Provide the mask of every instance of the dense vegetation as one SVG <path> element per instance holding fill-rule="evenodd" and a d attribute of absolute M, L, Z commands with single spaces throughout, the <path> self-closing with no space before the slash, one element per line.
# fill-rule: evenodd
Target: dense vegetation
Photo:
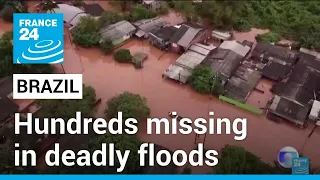
<path fill-rule="evenodd" d="M 115 96 L 107 101 L 105 112 L 106 117 L 109 119 L 118 117 L 118 112 L 122 112 L 123 114 L 123 119 L 132 118 L 134 118 L 138 120 L 143 120 L 147 119 L 150 115 L 150 111 L 151 111 L 147 104 L 146 98 L 143 97 L 137 94 L 134 94 L 129 92 L 125 92 L 123 93 Z"/>
<path fill-rule="evenodd" d="M 221 84 L 219 80 L 216 78 L 215 77 L 214 73 L 210 67 L 199 65 L 193 71 L 191 76 L 189 80 L 192 86 L 197 92 L 202 93 L 211 93 L 218 96 L 219 95 L 223 93 L 223 89 Z"/>
<path fill-rule="evenodd" d="M 201 19 L 209 23 L 213 27 L 218 29 L 229 30 L 234 29 L 240 31 L 249 31 L 251 27 L 266 28 L 270 29 L 273 32 L 279 34 L 282 38 L 292 39 L 298 42 L 302 46 L 309 48 L 313 48 L 320 49 L 320 1 L 265 1 L 261 0 L 253 1 L 238 1 L 216 0 L 193 4 L 191 1 L 171 1 L 173 6 L 184 14 L 187 20 Z"/>
<path fill-rule="evenodd" d="M 113 56 L 114 56 L 114 59 L 118 62 L 125 63 L 132 62 L 132 56 L 129 49 L 121 49 L 117 51 L 116 51 Z"/>
<path fill-rule="evenodd" d="M 13 14 L 16 13 L 24 13 L 28 12 L 27 9 L 27 8 L 23 2 L 24 1 L 14 0 L 9 1 L 7 0 L 0 0 L 0 13 L 2 17 L 5 21 L 13 22 Z"/>

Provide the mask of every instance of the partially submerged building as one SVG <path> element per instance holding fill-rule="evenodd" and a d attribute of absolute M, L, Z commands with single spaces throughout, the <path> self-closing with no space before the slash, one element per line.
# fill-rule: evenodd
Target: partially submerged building
<path fill-rule="evenodd" d="M 82 6 L 84 10 L 87 14 L 89 14 L 94 17 L 100 17 L 104 12 L 105 11 L 102 6 L 101 6 L 97 3 L 91 3 L 89 4 L 83 4 Z"/>
<path fill-rule="evenodd" d="M 111 40 L 114 45 L 116 46 L 122 43 L 130 38 L 135 33 L 136 29 L 130 22 L 126 21 L 121 21 L 114 24 L 107 26 L 101 28 L 100 33 L 103 41 L 104 40 L 108 39 Z"/>
<path fill-rule="evenodd" d="M 137 32 L 135 34 L 137 37 L 142 38 L 140 37 L 147 38 L 148 38 L 150 32 L 155 31 L 167 25 L 167 21 L 166 23 L 162 18 L 158 17 L 155 17 L 155 18 L 139 20 L 139 21 L 133 23 L 133 25 L 137 28 Z"/>
<path fill-rule="evenodd" d="M 225 90 L 226 96 L 243 103 L 245 103 L 250 94 L 254 89 L 258 83 L 261 78 L 262 77 L 261 72 L 255 70 L 244 64 L 241 65 L 241 66 L 237 68 L 237 69 L 233 75 L 228 81 L 225 86 Z"/>
<path fill-rule="evenodd" d="M 66 4 L 57 4 L 58 8 L 55 8 L 54 11 L 48 11 L 48 13 L 61 13 L 63 14 L 64 22 L 67 27 L 73 27 L 77 25 L 80 21 L 81 17 L 90 15 L 88 14 L 83 10 L 77 7 Z"/>
<path fill-rule="evenodd" d="M 250 47 L 241 45 L 239 42 L 235 41 L 224 41 L 221 45 L 210 54 L 202 63 L 204 65 L 212 68 L 213 71 L 216 75 L 222 82 L 222 84 L 224 84 L 229 80 L 240 64 L 240 63 L 250 50 Z"/>
<path fill-rule="evenodd" d="M 299 58 L 298 54 L 295 53 L 285 48 L 265 43 L 257 43 L 256 47 L 254 49 L 251 54 L 251 59 L 252 59 L 261 63 L 265 65 L 263 66 L 262 70 L 262 73 L 263 77 L 273 80 L 277 81 L 282 79 L 286 77 L 290 72 L 292 68 L 295 64 Z"/>
<path fill-rule="evenodd" d="M 178 29 L 172 26 L 167 26 L 160 29 L 150 32 L 149 35 L 148 39 L 150 43 L 162 50 L 169 50 L 171 44 L 170 40 L 172 36 L 176 33 Z"/>
<path fill-rule="evenodd" d="M 190 46 L 195 43 L 200 43 L 204 41 L 209 38 L 210 38 L 211 35 L 209 30 L 198 24 L 189 22 L 187 22 L 174 26 L 178 29 L 176 33 L 172 36 L 170 40 L 171 44 L 171 49 L 175 52 L 183 52 L 187 51 Z"/>
<path fill-rule="evenodd" d="M 269 108 L 269 112 L 300 125 L 304 124 L 307 118 L 312 106 L 314 100 L 320 100 L 320 84 L 317 82 L 320 82 L 320 75 L 319 71 L 309 67 L 298 65 L 296 65 L 292 73 L 286 81 L 279 83 L 272 89 L 273 93 L 277 95 L 273 100 Z"/>
<path fill-rule="evenodd" d="M 210 54 L 212 50 L 216 48 L 217 47 L 211 46 L 207 46 L 199 43 L 195 43 L 197 44 L 192 45 L 187 52 L 181 55 L 174 64 L 170 65 L 168 69 L 162 75 L 171 79 L 179 81 L 181 83 L 186 83 L 191 75 L 192 74 L 192 70 L 197 66 Z"/>
<path fill-rule="evenodd" d="M 221 43 L 226 40 L 230 40 L 232 38 L 232 34 L 229 32 L 222 32 L 215 30 L 213 31 L 212 32 L 212 38 L 221 42 Z"/>

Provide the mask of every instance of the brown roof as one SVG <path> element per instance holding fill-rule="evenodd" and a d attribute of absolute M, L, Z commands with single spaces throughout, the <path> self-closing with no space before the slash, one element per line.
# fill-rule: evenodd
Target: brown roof
<path fill-rule="evenodd" d="M 6 96 L 10 94 L 11 92 L 12 94 L 13 88 L 13 80 L 11 76 L 9 76 L 7 77 L 1 78 L 0 81 L 0 97 Z"/>

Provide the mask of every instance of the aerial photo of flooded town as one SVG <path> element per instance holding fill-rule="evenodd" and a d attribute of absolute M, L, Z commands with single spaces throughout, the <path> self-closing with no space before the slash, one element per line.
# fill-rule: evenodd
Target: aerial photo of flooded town
<path fill-rule="evenodd" d="M 138 155 L 132 154 L 123 172 L 125 174 L 291 174 L 291 170 L 280 166 L 277 159 L 279 150 L 287 146 L 295 148 L 300 155 L 310 158 L 310 174 L 320 174 L 320 121 L 320 1 L 243 1 L 211 0 L 207 1 L 143 0 L 104 1 L 90 0 L 86 1 L 78 0 L 0 0 L 0 122 L 1 126 L 0 155 L 0 170 L 2 174 L 31 174 L 35 173 L 66 174 L 110 174 L 117 173 L 114 167 L 89 167 L 71 166 L 45 167 L 44 154 L 58 142 L 61 150 L 71 149 L 96 148 L 98 142 L 115 143 L 116 147 L 136 152 L 142 142 L 153 142 L 156 150 L 166 149 L 172 151 L 181 149 L 188 153 L 195 148 L 197 143 L 203 143 L 205 149 L 216 149 L 219 153 L 219 164 L 213 167 L 205 166 L 193 167 L 189 165 L 178 167 L 173 164 L 166 166 L 140 167 Z M 64 17 L 64 63 L 49 65 L 13 65 L 12 61 L 13 43 L 12 44 L 13 13 L 29 13 L 62 13 Z M 73 118 L 76 111 L 81 111 L 83 116 L 109 119 L 117 116 L 118 111 L 125 112 L 124 118 L 135 117 L 139 122 L 139 132 L 135 135 L 46 135 L 13 135 L 14 114 L 19 111 L 23 119 L 29 112 L 38 117 L 56 117 Z M 234 119 L 238 118 L 247 118 L 247 138 L 242 141 L 237 141 L 230 135 L 199 135 L 192 133 L 188 135 L 180 134 L 173 135 L 157 134 L 147 135 L 146 120 L 149 116 L 169 118 L 173 110 L 180 116 L 195 119 L 199 117 L 209 118 L 209 111 L 214 111 L 214 117 Z M 12 98 L 12 74 L 83 74 L 83 100 L 17 100 Z M 14 145 L 15 141 L 27 149 L 34 149 L 37 153 L 37 167 L 14 167 Z"/>

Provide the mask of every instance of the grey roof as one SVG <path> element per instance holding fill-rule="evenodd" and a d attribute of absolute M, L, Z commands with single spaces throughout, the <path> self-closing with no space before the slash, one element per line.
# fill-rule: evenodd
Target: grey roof
<path fill-rule="evenodd" d="M 311 109 L 311 106 L 308 105 L 306 106 L 298 104 L 293 101 L 289 99 L 278 96 L 275 96 L 269 108 L 269 112 L 271 112 L 281 117 L 296 123 L 301 124 L 301 125 L 305 123 L 307 117 L 310 109 Z"/>
<path fill-rule="evenodd" d="M 297 66 L 303 66 L 312 68 L 317 70 L 320 71 L 320 58 L 319 60 L 316 56 L 302 52 L 300 52 L 299 57 L 299 59 L 297 63 Z"/>
<path fill-rule="evenodd" d="M 191 45 L 189 49 L 190 50 L 206 56 L 209 55 L 209 54 L 212 50 L 216 48 L 216 47 L 211 45 L 211 46 L 204 45 L 200 43 L 196 43 L 192 45 Z"/>
<path fill-rule="evenodd" d="M 213 50 L 212 54 L 207 57 L 201 64 L 211 67 L 214 72 L 217 73 L 218 77 L 223 81 L 227 81 L 232 75 L 236 70 L 241 61 L 242 61 L 243 57 L 236 53 L 230 50 L 222 49 L 218 48 L 214 50 Z"/>
<path fill-rule="evenodd" d="M 170 65 L 168 69 L 164 72 L 164 75 L 172 79 L 179 81 L 183 83 L 186 83 L 188 79 L 191 75 L 192 74 L 192 70 L 197 66 L 204 60 L 206 56 L 193 51 L 187 51 L 187 52 L 181 55 L 174 64 Z"/>
<path fill-rule="evenodd" d="M 178 43 L 178 42 L 183 36 L 187 31 L 189 28 L 189 27 L 185 25 L 181 25 L 180 28 L 176 28 L 178 29 L 176 33 L 171 37 L 170 41 L 173 43 Z"/>
<path fill-rule="evenodd" d="M 188 46 L 191 42 L 196 36 L 200 30 L 200 29 L 189 28 L 177 43 L 179 45 L 183 47 L 188 47 Z"/>
<path fill-rule="evenodd" d="M 148 19 L 144 19 L 133 23 L 138 29 L 144 31 L 142 32 L 148 33 L 157 29 L 159 29 L 166 25 L 167 24 L 163 19 L 159 17 L 155 17 L 155 18 Z"/>
<path fill-rule="evenodd" d="M 154 36 L 165 41 L 169 41 L 172 36 L 176 33 L 178 29 L 172 26 L 165 26 L 167 27 L 163 27 L 159 29 L 155 30 L 151 32 L 152 36 Z"/>
<path fill-rule="evenodd" d="M 101 6 L 97 3 L 93 3 L 91 4 L 83 4 L 82 6 L 86 13 L 90 14 L 90 15 L 95 17 L 100 16 L 104 13 L 104 10 L 102 6 Z"/>
<path fill-rule="evenodd" d="M 285 48 L 269 44 L 265 43 L 257 43 L 251 55 L 252 58 L 255 59 L 259 60 L 264 59 L 268 62 L 270 58 L 282 60 L 283 61 L 290 65 L 294 65 L 298 58 L 298 55 L 295 53 Z"/>
<path fill-rule="evenodd" d="M 227 93 L 227 96 L 231 98 L 239 101 L 245 103 L 249 95 L 255 87 L 259 81 L 261 77 L 261 73 L 250 68 L 245 65 L 241 65 L 230 79 L 225 86 L 225 89 Z"/>
<path fill-rule="evenodd" d="M 276 94 L 280 96 L 290 98 L 303 105 L 307 104 L 316 97 L 318 101 L 320 97 L 320 84 L 317 82 L 320 82 L 320 73 L 314 69 L 308 68 L 301 66 L 296 66 L 290 76 L 286 82 L 282 82 L 274 86 L 273 90 L 274 94 Z"/>
<path fill-rule="evenodd" d="M 109 39 L 113 41 L 114 40 L 116 40 L 122 37 L 135 31 L 136 29 L 132 24 L 127 21 L 121 21 L 116 23 L 105 27 L 101 28 L 100 32 L 103 39 Z"/>
<path fill-rule="evenodd" d="M 285 77 L 290 73 L 291 67 L 291 66 L 281 64 L 273 61 L 269 61 L 263 68 L 262 73 L 263 76 L 269 79 L 274 80 L 276 81 L 281 79 Z"/>

